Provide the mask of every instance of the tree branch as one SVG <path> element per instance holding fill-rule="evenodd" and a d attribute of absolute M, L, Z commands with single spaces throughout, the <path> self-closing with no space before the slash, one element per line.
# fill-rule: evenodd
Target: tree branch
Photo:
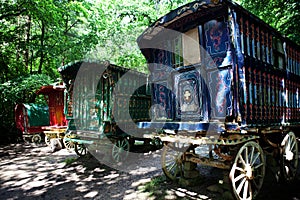
<path fill-rule="evenodd" d="M 4 19 L 5 18 L 11 17 L 15 17 L 20 15 L 26 11 L 28 10 L 26 8 L 22 8 L 24 9 L 17 11 L 19 12 L 12 13 L 8 13 L 0 15 L 0 20 Z"/>

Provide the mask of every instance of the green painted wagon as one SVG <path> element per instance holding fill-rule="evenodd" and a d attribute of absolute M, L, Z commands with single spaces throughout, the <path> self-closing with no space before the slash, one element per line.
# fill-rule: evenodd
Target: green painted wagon
<path fill-rule="evenodd" d="M 147 75 L 139 72 L 114 65 L 107 62 L 102 63 L 77 62 L 58 68 L 67 89 L 65 108 L 65 112 L 68 123 L 68 128 L 67 133 L 64 139 L 65 146 L 70 147 L 75 144 L 75 152 L 79 155 L 84 155 L 88 152 L 95 152 L 105 150 L 109 152 L 100 152 L 110 156 L 113 160 L 118 162 L 125 160 L 131 148 L 137 140 L 147 143 L 152 142 L 148 139 L 143 139 L 143 133 L 136 126 L 136 122 L 149 120 L 149 111 L 151 104 L 151 100 L 147 83 Z M 107 146 L 107 148 L 102 147 Z"/>

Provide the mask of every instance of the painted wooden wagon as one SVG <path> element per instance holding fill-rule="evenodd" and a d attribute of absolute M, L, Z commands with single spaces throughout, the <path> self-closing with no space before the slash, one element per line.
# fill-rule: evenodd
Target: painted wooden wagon
<path fill-rule="evenodd" d="M 300 48 L 261 20 L 238 5 L 227 0 L 207 0 L 189 3 L 174 10 L 159 19 L 143 32 L 137 40 L 141 51 L 147 60 L 150 73 L 150 80 L 152 87 L 152 122 L 138 122 L 140 128 L 156 130 L 151 137 L 157 137 L 166 143 L 162 157 L 162 168 L 167 177 L 173 180 L 183 177 L 188 178 L 192 173 L 185 170 L 195 168 L 196 163 L 229 170 L 229 179 L 236 199 L 252 199 L 257 195 L 263 184 L 268 157 L 273 159 L 277 162 L 279 178 L 285 182 L 290 182 L 295 178 L 298 164 L 298 146 L 295 134 L 299 133 L 300 119 L 299 84 L 300 72 Z M 207 154 L 203 155 L 201 150 L 203 146 L 207 147 Z"/>
<path fill-rule="evenodd" d="M 107 62 L 84 62 L 82 61 L 69 64 L 58 69 L 66 86 L 67 90 L 66 117 L 69 122 L 67 136 L 64 140 L 74 145 L 75 143 L 75 150 L 77 154 L 82 155 L 86 154 L 87 150 L 91 152 L 99 151 L 99 146 L 108 145 L 109 147 L 105 149 L 109 152 L 102 152 L 110 155 L 117 162 L 125 160 L 131 148 L 137 139 L 147 143 L 149 139 L 142 138 L 142 135 L 138 135 L 137 127 L 135 123 L 141 121 L 149 120 L 149 111 L 151 100 L 147 84 L 147 75 L 139 72 L 114 65 Z"/>
<path fill-rule="evenodd" d="M 17 104 L 15 108 L 15 120 L 17 129 L 21 131 L 23 136 L 24 141 L 30 141 L 35 143 L 39 143 L 42 141 L 42 137 L 45 137 L 45 141 L 49 146 L 51 138 L 63 138 L 66 128 L 67 122 L 64 115 L 64 89 L 63 85 L 58 84 L 54 83 L 56 84 L 46 86 L 42 86 L 39 90 L 36 91 L 36 95 L 43 95 L 46 100 L 46 104 L 28 103 Z"/>
<path fill-rule="evenodd" d="M 48 126 L 49 124 L 49 109 L 47 105 L 44 105 L 32 103 L 24 103 L 20 104 L 15 105 L 15 119 L 16 127 L 22 134 L 23 140 L 26 142 L 40 143 L 42 140 L 43 135 L 43 131 L 42 127 L 44 126 Z"/>
<path fill-rule="evenodd" d="M 43 126 L 42 128 L 45 136 L 45 143 L 48 145 L 52 144 L 51 143 L 51 139 L 58 138 L 56 139 L 62 140 L 64 137 L 67 127 L 67 121 L 64 112 L 64 96 L 65 86 L 61 83 L 55 83 L 52 85 L 43 86 L 36 92 L 38 96 L 39 95 L 43 95 L 46 100 L 49 110 L 49 114 L 48 112 L 49 118 L 49 123 L 47 126 Z"/>

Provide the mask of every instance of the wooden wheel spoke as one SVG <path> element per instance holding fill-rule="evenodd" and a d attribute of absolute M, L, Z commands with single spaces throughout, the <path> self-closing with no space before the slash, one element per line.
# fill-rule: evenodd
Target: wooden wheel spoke
<path fill-rule="evenodd" d="M 239 167 L 236 167 L 235 169 L 241 172 L 244 172 L 244 169 Z"/>
<path fill-rule="evenodd" d="M 242 162 L 243 166 L 246 166 L 246 163 L 243 158 L 241 154 L 239 156 L 239 160 Z"/>
<path fill-rule="evenodd" d="M 172 164 L 172 166 L 175 162 L 176 163 L 175 159 L 171 159 L 167 161 L 165 161 L 165 165 L 167 166 Z"/>
<path fill-rule="evenodd" d="M 246 181 L 246 178 L 244 178 L 240 183 L 236 190 L 238 195 L 239 193 L 240 195 L 240 193 Z"/>
<path fill-rule="evenodd" d="M 175 163 L 171 163 L 173 164 L 171 165 L 166 166 L 168 170 L 168 171 L 172 171 L 176 166 L 176 162 L 173 162 Z"/>
<path fill-rule="evenodd" d="M 254 161 L 253 161 L 254 159 L 253 159 L 253 156 L 254 156 L 254 151 L 255 151 L 255 148 L 253 146 L 251 150 L 250 161 L 249 163 L 250 163 L 250 165 L 253 165 Z M 257 159 L 255 158 L 255 159 Z"/>
<path fill-rule="evenodd" d="M 264 166 L 264 163 L 261 163 L 255 166 L 254 165 L 254 169 L 257 169 Z"/>
<path fill-rule="evenodd" d="M 247 179 L 244 186 L 243 195 L 243 199 L 246 199 L 249 191 L 249 186 L 248 188 L 249 184 L 249 182 Z"/>
<path fill-rule="evenodd" d="M 259 157 L 260 155 L 258 152 L 253 160 L 252 159 L 251 166 L 253 166 L 256 161 Z"/>
<path fill-rule="evenodd" d="M 248 147 L 246 147 L 245 150 L 245 163 L 248 164 L 249 164 L 249 160 L 247 159 L 249 159 L 248 154 Z"/>
<path fill-rule="evenodd" d="M 235 182 L 236 182 L 245 177 L 245 174 L 241 174 L 232 180 L 234 181 Z"/>
<path fill-rule="evenodd" d="M 119 161 L 120 157 L 119 154 L 114 154 L 114 160 Z"/>
<path fill-rule="evenodd" d="M 256 189 L 259 188 L 257 183 L 256 182 L 254 178 L 251 182 L 252 182 L 253 186 L 255 186 Z"/>
<path fill-rule="evenodd" d="M 84 144 L 74 144 L 75 146 L 75 151 L 77 155 L 82 156 L 86 155 L 87 151 L 87 150 Z"/>
<path fill-rule="evenodd" d="M 130 146 L 129 141 L 127 138 L 123 138 L 116 141 L 115 142 L 112 148 L 112 159 L 117 162 L 123 161 L 127 159 L 129 150 L 130 150 Z"/>
<path fill-rule="evenodd" d="M 296 142 L 295 140 L 291 142 L 290 149 L 292 151 L 296 149 L 294 149 Z"/>
<path fill-rule="evenodd" d="M 120 145 L 119 146 L 120 148 L 125 149 L 127 146 L 124 140 L 122 140 Z"/>

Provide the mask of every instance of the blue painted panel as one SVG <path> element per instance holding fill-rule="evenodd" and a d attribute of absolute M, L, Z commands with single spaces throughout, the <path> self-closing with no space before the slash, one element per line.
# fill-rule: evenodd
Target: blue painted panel
<path fill-rule="evenodd" d="M 151 86 L 153 87 L 152 92 L 153 90 L 153 96 L 152 94 L 153 101 L 152 118 L 155 119 L 173 119 L 174 113 L 174 95 L 171 90 L 171 88 L 168 88 L 167 83 L 168 82 L 157 82 L 159 83 L 155 83 Z"/>
<path fill-rule="evenodd" d="M 231 100 L 232 95 L 230 90 L 231 84 L 231 74 L 229 69 L 224 69 L 226 70 L 217 70 L 209 72 L 208 73 L 209 87 L 212 100 L 211 104 L 212 108 L 212 117 L 215 118 L 221 118 L 225 119 L 226 116 L 231 114 L 232 108 L 232 98 Z"/>
<path fill-rule="evenodd" d="M 201 97 L 200 90 L 201 86 L 200 83 L 201 80 L 199 72 L 196 70 L 191 70 L 193 71 L 189 71 L 181 73 L 176 73 L 174 76 L 174 82 L 176 98 L 177 99 L 176 104 L 176 115 L 177 119 L 184 120 L 191 120 L 191 119 L 199 121 L 201 117 Z"/>

